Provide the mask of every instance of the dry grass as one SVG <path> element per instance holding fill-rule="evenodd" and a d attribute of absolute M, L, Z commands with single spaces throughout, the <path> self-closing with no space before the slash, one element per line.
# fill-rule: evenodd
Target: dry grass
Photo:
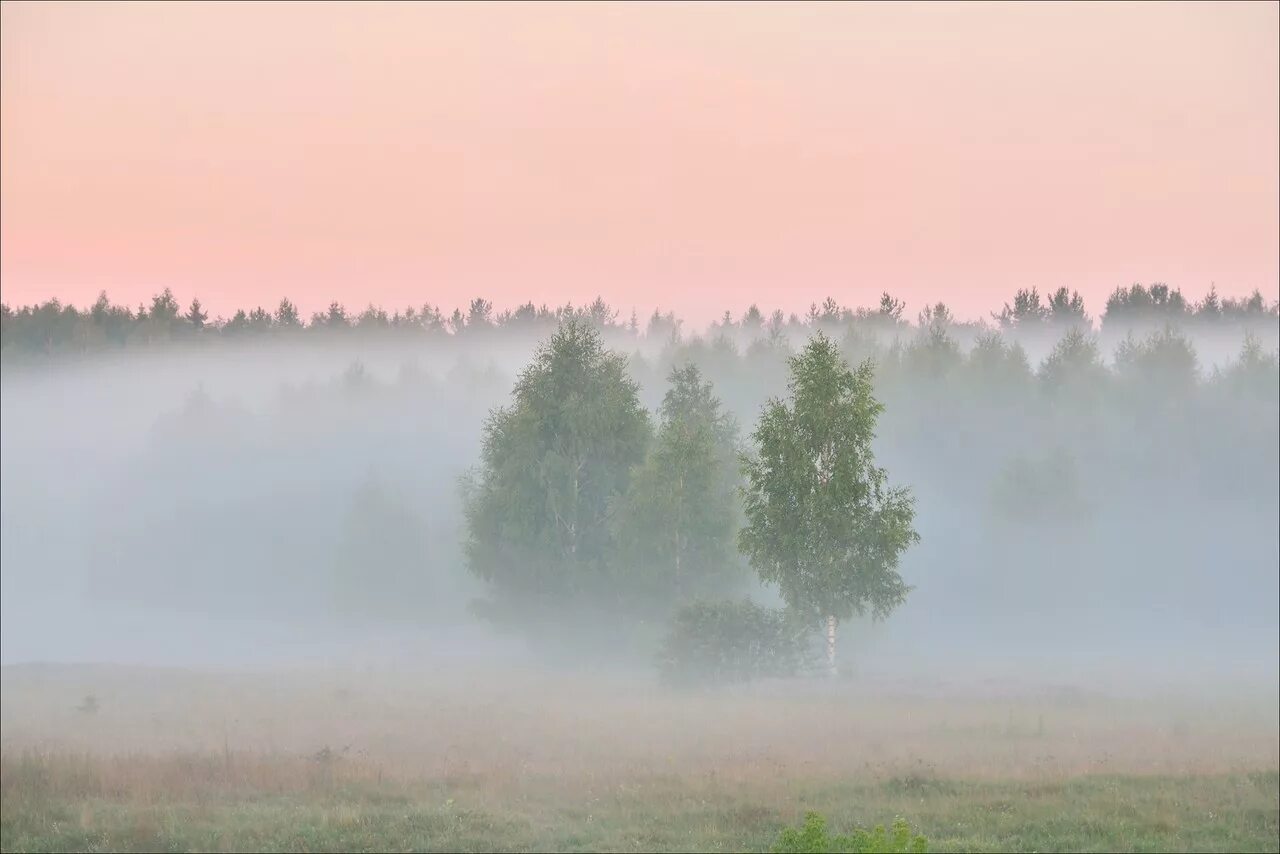
<path fill-rule="evenodd" d="M 1169 696 L 1139 700 L 1010 686 L 943 692 L 857 682 L 767 685 L 700 695 L 660 691 L 649 680 L 554 673 L 435 670 L 396 674 L 344 673 L 203 674 L 106 668 L 6 668 L 0 688 L 0 790 L 4 797 L 5 850 L 88 846 L 104 831 L 108 847 L 216 848 L 233 845 L 287 849 L 413 847 L 587 848 L 681 847 L 764 847 L 777 827 L 813 805 L 879 822 L 900 811 L 923 824 L 940 847 L 1120 847 L 1150 839 L 1159 847 L 1185 848 L 1221 815 L 1249 833 L 1228 837 L 1231 846 L 1274 851 L 1280 738 L 1275 698 Z M 1037 844 L 1029 835 L 1078 810 L 1085 833 L 1074 846 L 1062 827 Z M 299 841 L 267 832 L 302 821 L 319 835 Z M 99 698 L 96 714 L 76 710 L 87 693 Z M 988 834 L 1000 827 L 1023 828 L 1010 838 Z M 1088 828 L 1096 813 L 1119 823 Z M 1125 826 L 1148 835 L 1117 837 Z"/>

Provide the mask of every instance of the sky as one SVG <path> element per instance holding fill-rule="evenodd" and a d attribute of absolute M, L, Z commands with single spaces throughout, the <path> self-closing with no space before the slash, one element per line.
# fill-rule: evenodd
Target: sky
<path fill-rule="evenodd" d="M 797 312 L 829 295 L 848 305 L 871 305 L 886 289 L 916 308 L 942 299 L 961 317 L 984 317 L 1023 287 L 1079 289 L 1095 312 L 1117 284 L 1164 281 L 1197 298 L 1214 282 L 1222 295 L 1280 292 L 1280 5 L 1274 3 L 1006 4 L 248 4 L 5 3 L 0 8 L 0 296 L 12 306 L 54 297 L 84 305 L 103 291 L 134 305 L 167 286 L 184 302 L 197 295 L 217 315 L 290 297 L 307 313 L 338 299 L 349 307 L 436 304 L 448 310 L 482 294 L 502 309 L 525 301 L 580 304 L 600 295 L 626 311 L 663 307 L 700 323 L 751 304 Z"/>

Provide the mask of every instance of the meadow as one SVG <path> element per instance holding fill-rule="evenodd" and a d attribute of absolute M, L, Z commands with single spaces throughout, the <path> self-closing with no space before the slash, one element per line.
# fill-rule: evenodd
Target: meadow
<path fill-rule="evenodd" d="M 907 818 L 936 851 L 1275 851 L 1280 849 L 1280 752 L 1276 698 L 1226 688 L 1200 691 L 1094 691 L 1050 681 L 924 681 L 852 678 L 764 683 L 713 691 L 670 691 L 645 676 L 624 673 L 424 664 L 421 668 L 227 671 L 39 665 L 3 668 L 0 846 L 5 851 L 459 850 L 464 851 L 767 851 L 784 826 L 797 824 L 808 810 L 820 810 L 837 830 Z"/>

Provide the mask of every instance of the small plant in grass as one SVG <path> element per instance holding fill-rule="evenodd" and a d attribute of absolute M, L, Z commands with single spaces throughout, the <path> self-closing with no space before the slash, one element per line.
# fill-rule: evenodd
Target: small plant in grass
<path fill-rule="evenodd" d="M 344 746 L 340 751 L 336 751 L 327 745 L 311 755 L 312 761 L 324 765 L 328 765 L 341 759 L 350 749 L 350 745 Z"/>
<path fill-rule="evenodd" d="M 912 833 L 907 821 L 900 817 L 894 821 L 891 829 L 887 831 L 881 824 L 869 830 L 858 828 L 848 835 L 828 835 L 825 817 L 816 812 L 808 812 L 801 828 L 784 828 L 772 850 L 776 854 L 924 854 L 927 850 L 927 841 L 924 836 Z"/>

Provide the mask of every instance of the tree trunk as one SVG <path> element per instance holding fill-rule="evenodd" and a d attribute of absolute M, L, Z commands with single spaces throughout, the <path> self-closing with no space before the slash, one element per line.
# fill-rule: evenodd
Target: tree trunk
<path fill-rule="evenodd" d="M 683 603 L 682 552 L 681 534 L 683 521 L 682 517 L 684 476 L 682 471 L 677 484 L 676 513 L 675 536 L 675 585 L 677 601 Z"/>
<path fill-rule="evenodd" d="M 830 677 L 835 677 L 837 674 L 835 655 L 836 647 L 836 619 L 834 615 L 827 616 L 827 651 L 828 673 Z"/>

